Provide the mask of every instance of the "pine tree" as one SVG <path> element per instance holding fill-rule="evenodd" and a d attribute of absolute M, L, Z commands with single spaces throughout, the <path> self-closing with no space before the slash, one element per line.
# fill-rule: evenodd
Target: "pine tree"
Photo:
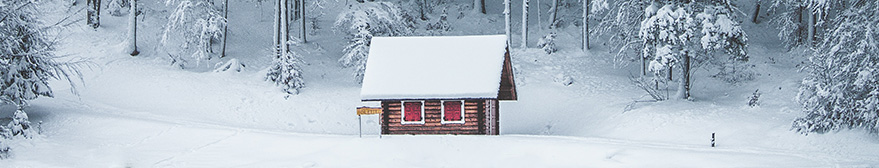
<path fill-rule="evenodd" d="M 694 2 L 686 3 L 682 2 L 656 3 L 648 7 L 645 13 L 647 17 L 641 24 L 639 35 L 644 41 L 643 55 L 652 56 L 649 68 L 654 74 L 655 80 L 659 81 L 662 77 L 670 79 L 674 67 L 680 67 L 680 72 L 678 89 L 675 97 L 687 100 L 690 96 L 690 78 L 691 68 L 694 63 L 719 60 L 713 57 L 715 51 L 730 55 L 730 60 L 743 61 L 748 61 L 746 49 L 747 45 L 747 37 L 736 21 L 732 21 L 733 10 L 728 1 L 719 0 L 715 1 Z M 657 9 L 659 5 L 663 6 Z"/>
<path fill-rule="evenodd" d="M 305 87 L 304 82 L 302 76 L 302 66 L 301 55 L 294 52 L 286 52 L 288 53 L 277 54 L 273 54 L 275 56 L 267 74 L 266 80 L 274 82 L 276 86 L 281 87 L 284 92 L 291 95 L 295 95 L 300 93 L 301 88 Z"/>
<path fill-rule="evenodd" d="M 818 45 L 817 50 L 810 58 L 810 63 L 803 69 L 809 74 L 802 82 L 797 98 L 803 107 L 804 117 L 796 119 L 793 123 L 793 129 L 804 134 L 813 133 L 823 133 L 835 130 L 861 128 L 874 134 L 879 133 L 879 67 L 879 31 L 879 9 L 879 1 L 847 1 L 849 8 L 841 12 L 839 16 L 830 23 L 834 27 L 822 35 L 825 39 Z"/>
<path fill-rule="evenodd" d="M 13 115 L 12 120 L 7 126 L 11 130 L 11 134 L 14 136 L 18 136 L 31 137 L 33 133 L 32 134 L 33 130 L 31 128 L 30 122 L 27 115 L 22 109 L 19 109 L 15 111 Z"/>
<path fill-rule="evenodd" d="M 538 40 L 537 46 L 543 49 L 547 54 L 551 54 L 557 51 L 558 50 L 555 46 L 555 44 L 554 40 L 556 36 L 556 33 L 552 32 L 549 34 Z"/>
<path fill-rule="evenodd" d="M 55 27 L 42 27 L 35 15 L 37 11 L 35 1 L 0 0 L 0 16 L 0 40 L 0 62 L 0 104 L 11 104 L 16 106 L 18 110 L 13 114 L 13 120 L 9 126 L 14 135 L 24 135 L 29 127 L 26 114 L 23 109 L 28 105 L 28 101 L 41 97 L 53 97 L 53 93 L 47 81 L 54 79 L 67 79 L 75 91 L 72 81 L 70 77 L 79 74 L 75 63 L 64 63 L 56 62 L 54 53 L 55 41 L 51 41 L 45 30 Z"/>
<path fill-rule="evenodd" d="M 410 35 L 415 27 L 414 19 L 395 4 L 388 2 L 363 2 L 365 3 L 356 4 L 346 11 L 342 12 L 338 17 L 334 25 L 335 29 L 349 34 L 349 43 L 343 50 L 343 55 L 338 61 L 342 67 L 355 67 L 354 77 L 357 82 L 362 82 L 365 65 L 368 55 L 368 49 L 372 35 L 388 36 Z"/>

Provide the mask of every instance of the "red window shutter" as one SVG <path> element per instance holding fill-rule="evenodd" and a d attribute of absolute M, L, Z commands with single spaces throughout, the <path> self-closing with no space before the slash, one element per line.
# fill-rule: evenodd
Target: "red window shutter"
<path fill-rule="evenodd" d="M 446 101 L 448 102 L 444 102 L 444 120 L 447 121 L 458 121 L 462 120 L 461 114 L 462 112 L 461 106 L 461 102 L 459 101 Z"/>
<path fill-rule="evenodd" d="M 404 104 L 405 108 L 404 110 L 405 116 L 404 121 L 421 121 L 422 119 L 421 106 L 422 106 L 421 102 L 405 102 Z"/>

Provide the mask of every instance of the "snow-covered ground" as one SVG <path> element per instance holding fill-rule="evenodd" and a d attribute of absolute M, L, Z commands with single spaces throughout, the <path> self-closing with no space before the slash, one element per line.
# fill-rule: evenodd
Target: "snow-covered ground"
<path fill-rule="evenodd" d="M 341 69 L 336 61 L 346 40 L 331 28 L 335 15 L 344 5 L 343 1 L 327 0 L 327 16 L 321 21 L 323 29 L 309 38 L 310 43 L 298 46 L 304 56 L 306 85 L 301 94 L 285 98 L 285 94 L 263 78 L 270 59 L 267 48 L 270 44 L 271 7 L 266 3 L 231 1 L 229 57 L 200 63 L 196 68 L 180 69 L 170 66 L 168 57 L 157 51 L 156 42 L 168 8 L 158 2 L 145 2 L 146 16 L 141 22 L 140 55 L 132 58 L 123 52 L 126 18 L 103 15 L 101 28 L 96 31 L 77 23 L 63 33 L 59 53 L 90 60 L 92 64 L 83 70 L 83 84 L 75 96 L 63 81 L 52 82 L 57 97 L 36 99 L 27 110 L 32 122 L 42 122 L 42 134 L 28 140 L 12 140 L 13 157 L 0 161 L 0 167 L 875 167 L 879 165 L 879 138 L 858 129 L 804 136 L 790 130 L 791 121 L 802 115 L 794 99 L 802 74 L 796 71 L 803 57 L 780 50 L 773 30 L 766 24 L 744 23 L 752 41 L 750 48 L 751 60 L 761 74 L 753 81 L 734 86 L 710 77 L 714 69 L 698 68 L 693 86 L 693 101 L 644 102 L 632 105 L 633 101 L 650 99 L 627 79 L 637 73 L 635 63 L 624 65 L 616 64 L 601 42 L 594 42 L 595 50 L 580 52 L 576 26 L 564 29 L 556 40 L 561 52 L 548 56 L 538 49 L 513 49 L 513 56 L 519 101 L 501 103 L 501 136 L 379 136 L 375 115 L 364 117 L 364 138 L 358 137 L 358 120 L 353 108 L 360 105 L 360 85 L 353 81 L 352 69 Z M 489 15 L 482 16 L 466 12 L 464 18 L 449 17 L 454 29 L 450 34 L 501 34 L 503 21 L 497 4 L 489 3 Z M 211 73 L 213 66 L 231 58 L 238 59 L 248 67 L 242 72 Z M 759 107 L 747 107 L 748 96 L 758 88 L 762 94 Z M 63 15 L 65 7 L 49 5 L 50 16 Z M 13 106 L 0 106 L 0 116 L 11 116 Z M 709 147 L 712 132 L 716 134 L 717 147 Z M 535 30 L 531 36 L 534 41 L 546 30 Z"/>

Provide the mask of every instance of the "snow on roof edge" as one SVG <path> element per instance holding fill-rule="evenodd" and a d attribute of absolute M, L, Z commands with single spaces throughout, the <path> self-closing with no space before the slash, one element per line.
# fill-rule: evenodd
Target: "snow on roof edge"
<path fill-rule="evenodd" d="M 478 35 L 476 36 L 418 36 L 396 37 L 375 37 L 372 42 L 361 92 L 361 100 L 443 99 L 497 99 L 501 81 L 506 50 L 506 35 Z"/>

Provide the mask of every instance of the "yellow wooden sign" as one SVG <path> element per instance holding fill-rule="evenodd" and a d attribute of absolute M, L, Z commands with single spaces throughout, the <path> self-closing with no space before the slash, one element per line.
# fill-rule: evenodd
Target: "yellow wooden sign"
<path fill-rule="evenodd" d="M 378 107 L 357 107 L 356 113 L 358 114 L 356 115 L 364 115 L 381 114 L 382 112 L 382 108 Z"/>

